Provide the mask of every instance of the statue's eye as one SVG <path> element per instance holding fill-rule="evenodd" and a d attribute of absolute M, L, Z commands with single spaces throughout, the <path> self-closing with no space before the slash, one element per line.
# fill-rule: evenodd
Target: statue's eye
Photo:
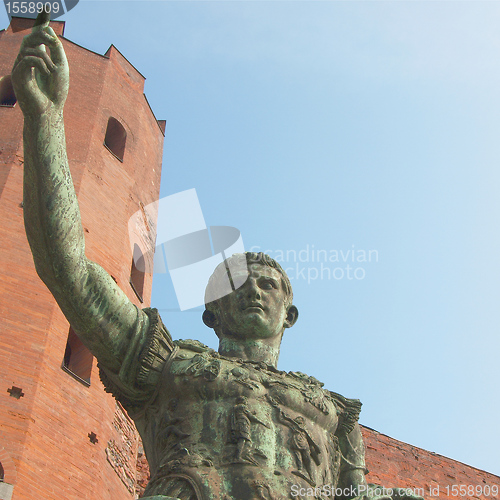
<path fill-rule="evenodd" d="M 264 280 L 261 284 L 261 288 L 269 290 L 272 289 L 277 288 L 277 287 L 276 283 L 272 280 Z"/>

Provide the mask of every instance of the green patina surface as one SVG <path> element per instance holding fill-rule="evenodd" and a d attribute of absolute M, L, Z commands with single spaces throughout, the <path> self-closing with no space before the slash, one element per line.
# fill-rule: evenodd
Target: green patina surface
<path fill-rule="evenodd" d="M 69 86 L 69 70 L 62 44 L 48 25 L 48 19 L 40 18 L 32 33 L 25 38 L 13 69 L 12 78 L 17 98 L 25 117 L 24 134 L 25 164 L 24 209 L 26 230 L 38 274 L 51 291 L 75 331 L 97 358 L 105 386 L 125 407 L 134 420 L 143 440 L 152 476 L 145 494 L 151 500 L 279 500 L 293 498 L 311 498 L 311 493 L 326 487 L 339 493 L 334 498 L 416 498 L 397 490 L 388 495 L 366 485 L 363 442 L 357 421 L 362 404 L 329 391 L 316 378 L 297 372 L 284 373 L 276 368 L 283 331 L 296 323 L 298 312 L 293 303 L 290 281 L 277 263 L 263 254 L 236 255 L 216 269 L 208 285 L 207 297 L 226 279 L 229 267 L 232 283 L 244 283 L 232 292 L 207 304 L 202 321 L 219 336 L 220 346 L 217 352 L 193 340 L 173 340 L 155 310 L 136 308 L 106 272 L 97 264 L 87 259 L 79 209 L 67 162 L 63 120 L 63 109 Z"/>

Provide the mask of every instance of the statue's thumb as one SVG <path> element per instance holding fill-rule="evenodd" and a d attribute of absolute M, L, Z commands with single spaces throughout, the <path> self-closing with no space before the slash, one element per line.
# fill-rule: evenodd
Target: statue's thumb
<path fill-rule="evenodd" d="M 45 8 L 45 5 L 37 17 L 34 24 L 34 27 L 41 26 L 46 27 L 49 25 L 50 19 L 50 8 L 50 4 L 46 4 L 49 6 Z"/>

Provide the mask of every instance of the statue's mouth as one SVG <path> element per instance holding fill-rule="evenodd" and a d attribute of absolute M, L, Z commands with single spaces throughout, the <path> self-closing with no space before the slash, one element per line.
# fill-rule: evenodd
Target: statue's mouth
<path fill-rule="evenodd" d="M 264 310 L 264 307 L 259 303 L 252 303 L 244 307 L 245 311 L 247 309 L 255 308 L 258 308 L 262 310 Z"/>

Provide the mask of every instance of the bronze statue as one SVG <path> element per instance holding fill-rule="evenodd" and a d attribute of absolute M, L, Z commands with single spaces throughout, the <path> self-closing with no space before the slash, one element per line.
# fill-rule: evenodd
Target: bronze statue
<path fill-rule="evenodd" d="M 365 481 L 364 447 L 358 422 L 361 403 L 324 389 L 318 380 L 299 372 L 284 373 L 276 368 L 283 331 L 296 323 L 298 312 L 292 301 L 292 290 L 289 279 L 279 265 L 267 255 L 250 253 L 232 256 L 232 266 L 248 276 L 243 285 L 228 295 L 207 304 L 202 321 L 214 330 L 221 342 L 217 352 L 194 340 L 173 341 L 155 309 L 138 309 L 99 265 L 87 259 L 79 209 L 67 162 L 63 118 L 63 109 L 69 86 L 68 65 L 62 44 L 43 18 L 24 40 L 11 75 L 16 95 L 24 116 L 24 145 L 25 159 L 24 210 L 26 231 L 38 274 L 50 290 L 78 336 L 98 359 L 103 383 L 123 405 L 135 422 L 144 444 L 152 476 L 143 497 L 152 500 L 278 500 L 315 497 L 346 498 L 368 499 L 417 498 L 401 490 L 378 494 Z M 225 265 L 219 265 L 206 289 L 216 288 L 228 271 Z"/>

